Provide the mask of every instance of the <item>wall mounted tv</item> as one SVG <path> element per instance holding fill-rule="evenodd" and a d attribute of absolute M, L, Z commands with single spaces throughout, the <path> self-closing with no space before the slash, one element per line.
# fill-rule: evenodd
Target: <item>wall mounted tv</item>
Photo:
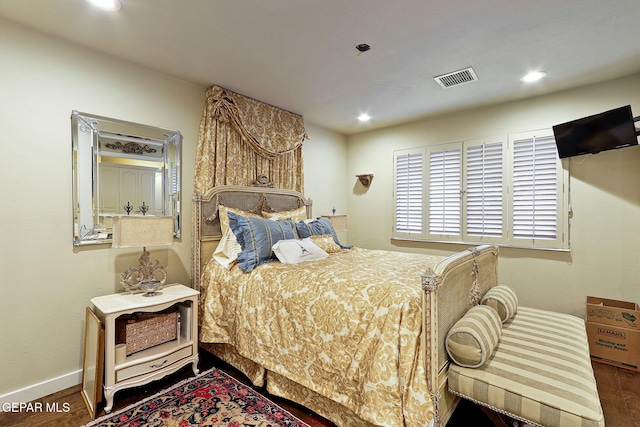
<path fill-rule="evenodd" d="M 638 145 L 638 136 L 640 132 L 636 131 L 630 105 L 554 126 L 553 130 L 560 159 L 585 154 L 594 154 L 602 151 Z"/>

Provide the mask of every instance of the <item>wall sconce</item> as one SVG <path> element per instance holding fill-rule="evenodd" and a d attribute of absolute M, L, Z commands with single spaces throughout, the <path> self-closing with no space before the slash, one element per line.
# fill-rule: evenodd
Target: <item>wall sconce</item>
<path fill-rule="evenodd" d="M 373 178 L 373 174 L 363 174 L 359 175 L 355 175 L 363 186 L 368 188 L 369 187 L 371 183 Z"/>

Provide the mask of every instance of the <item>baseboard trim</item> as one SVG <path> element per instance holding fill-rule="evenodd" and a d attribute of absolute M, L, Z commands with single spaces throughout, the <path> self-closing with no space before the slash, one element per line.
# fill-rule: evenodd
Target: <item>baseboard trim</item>
<path fill-rule="evenodd" d="M 82 380 L 82 370 L 78 370 L 73 372 L 20 389 L 1 395 L 0 396 L 0 412 L 2 412 L 2 406 L 6 403 L 22 403 L 30 402 L 48 395 L 65 389 L 80 384 Z"/>

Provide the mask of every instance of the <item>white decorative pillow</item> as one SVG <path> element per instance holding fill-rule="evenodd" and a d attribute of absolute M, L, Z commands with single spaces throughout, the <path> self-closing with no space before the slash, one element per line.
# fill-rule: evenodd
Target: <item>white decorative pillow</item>
<path fill-rule="evenodd" d="M 294 239 L 281 240 L 275 243 L 272 247 L 273 251 L 280 262 L 287 264 L 296 264 L 302 262 L 323 259 L 328 257 L 328 254 L 320 248 L 308 238 L 305 238 L 300 240 Z"/>
<path fill-rule="evenodd" d="M 479 305 L 471 308 L 450 330 L 447 335 L 445 344 L 448 354 L 455 363 L 461 366 L 471 368 L 477 368 L 483 365 L 492 355 L 499 342 L 502 330 L 502 325 L 498 313 L 491 307 L 484 305 Z"/>
<path fill-rule="evenodd" d="M 259 215 L 249 212 L 234 208 L 232 208 L 219 204 L 218 211 L 222 237 L 212 256 L 215 260 L 225 268 L 229 269 L 237 259 L 238 255 L 242 250 L 241 245 L 239 244 L 235 235 L 230 228 L 229 221 L 228 212 L 232 212 L 241 215 L 249 217 L 259 217 Z"/>
<path fill-rule="evenodd" d="M 236 237 L 228 227 L 226 232 L 222 237 L 212 256 L 215 260 L 225 268 L 229 269 L 237 259 L 238 255 L 242 250 L 241 245 L 237 241 Z"/>
<path fill-rule="evenodd" d="M 489 290 L 481 300 L 480 303 L 491 307 L 496 310 L 500 317 L 502 323 L 505 323 L 515 315 L 517 311 L 518 301 L 516 294 L 509 286 L 503 285 L 497 285 Z"/>

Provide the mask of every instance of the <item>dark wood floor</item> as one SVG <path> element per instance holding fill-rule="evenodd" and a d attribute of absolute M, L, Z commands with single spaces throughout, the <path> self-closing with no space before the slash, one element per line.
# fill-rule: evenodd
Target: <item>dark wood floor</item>
<path fill-rule="evenodd" d="M 633 372 L 594 362 L 594 370 L 604 412 L 607 427 L 640 427 L 640 373 Z M 80 386 L 76 386 L 37 400 L 44 406 L 57 404 L 60 412 L 13 413 L 0 411 L 0 427 L 41 427 L 61 426 L 78 427 L 91 421 L 80 393 Z M 116 394 L 113 411 L 118 410 L 169 387 L 173 384 L 193 375 L 189 365 L 177 373 L 148 385 L 120 391 Z M 451 427 L 492 427 L 493 425 L 485 415 L 474 405 L 462 400 L 448 424 Z M 313 427 L 336 427 L 332 423 L 295 404 L 272 396 L 268 397 Z M 241 374 L 204 351 L 201 351 L 200 370 L 204 371 L 214 366 L 221 368 L 241 381 L 247 383 Z M 98 416 L 105 415 L 100 405 Z M 258 390 L 264 394 L 264 390 Z"/>

